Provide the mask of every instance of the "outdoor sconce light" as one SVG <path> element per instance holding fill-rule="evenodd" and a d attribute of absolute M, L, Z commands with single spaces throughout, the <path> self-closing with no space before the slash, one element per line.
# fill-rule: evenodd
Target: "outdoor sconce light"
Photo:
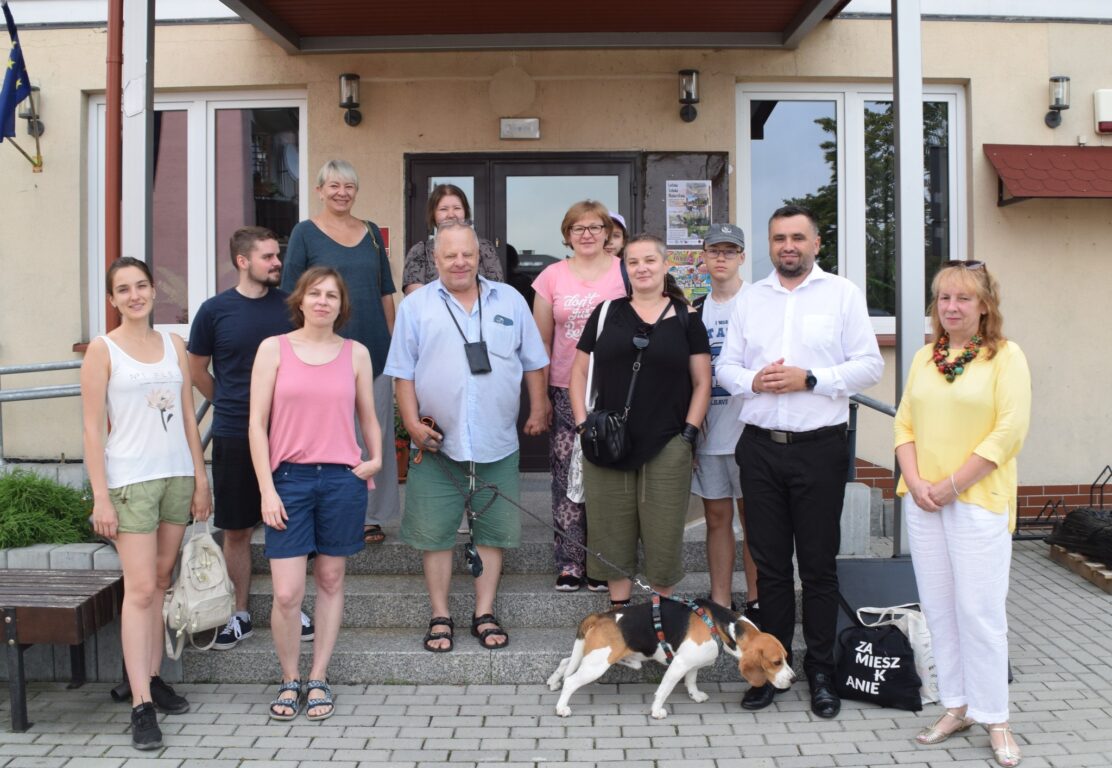
<path fill-rule="evenodd" d="M 698 87 L 698 70 L 690 69 L 679 70 L 679 86 L 680 92 L 679 101 L 682 106 L 679 113 L 682 120 L 689 123 L 695 120 L 697 116 L 697 110 L 693 105 L 699 102 Z"/>
<path fill-rule="evenodd" d="M 362 115 L 358 110 L 359 104 L 359 75 L 351 73 L 344 73 L 339 76 L 340 98 L 339 107 L 345 110 L 344 120 L 347 125 L 354 127 L 361 123 Z"/>
<path fill-rule="evenodd" d="M 1070 76 L 1051 76 L 1049 80 L 1049 87 L 1050 99 L 1049 110 L 1045 117 L 1045 124 L 1051 128 L 1057 128 L 1062 123 L 1061 111 L 1070 108 Z"/>
<path fill-rule="evenodd" d="M 26 101 L 24 108 L 19 111 L 18 117 L 28 121 L 27 128 L 28 135 L 37 138 L 42 136 L 44 132 L 44 126 L 41 120 L 41 113 L 36 106 L 36 102 L 39 99 L 40 87 L 32 85 L 30 94 Z"/>

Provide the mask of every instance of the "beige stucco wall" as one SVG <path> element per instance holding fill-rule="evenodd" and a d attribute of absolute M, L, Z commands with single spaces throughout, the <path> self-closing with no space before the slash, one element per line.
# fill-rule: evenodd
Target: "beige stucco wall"
<path fill-rule="evenodd" d="M 887 80 L 891 71 L 889 28 L 885 21 L 844 20 L 822 25 L 795 51 L 688 51 L 421 53 L 290 57 L 248 25 L 168 26 L 156 30 L 156 85 L 159 89 L 294 88 L 307 92 L 309 169 L 335 155 L 351 159 L 363 178 L 357 213 L 371 217 L 394 232 L 395 275 L 399 275 L 404 226 L 403 155 L 408 152 L 609 150 L 736 151 L 735 106 L 737 82 L 777 80 L 791 82 Z M 1112 27 L 1107 25 L 926 22 L 923 27 L 925 77 L 966 85 L 970 256 L 987 260 L 1003 284 L 1007 330 L 1026 350 L 1033 370 L 1036 398 L 1030 439 L 1020 462 L 1022 484 L 1087 482 L 1112 456 L 1112 409 L 1107 394 L 1110 359 L 1098 351 L 1112 340 L 1108 287 L 1112 282 L 1112 201 L 1032 201 L 997 209 L 996 176 L 981 151 L 984 143 L 1071 144 L 1079 134 L 1098 146 L 1092 127 L 1092 89 L 1112 86 Z M 103 90 L 105 39 L 103 30 L 26 30 L 21 34 L 33 77 L 43 85 L 46 173 L 32 176 L 25 162 L 9 149 L 0 150 L 0 265 L 0 364 L 73 358 L 70 346 L 85 335 L 85 94 Z M 80 420 L 76 399 L 4 407 L 5 452 L 10 456 L 46 458 L 80 454 Z M 535 99 L 521 114 L 540 117 L 543 140 L 524 143 L 498 141 L 498 111 L 491 105 L 490 80 L 495 73 L 514 64 L 529 72 L 536 86 Z M 891 466 L 890 419 L 866 413 L 862 419 L 861 456 Z M 676 70 L 686 67 L 701 69 L 702 100 L 697 121 L 686 125 L 677 117 Z M 1073 105 L 1057 132 L 1043 126 L 1049 74 L 1073 77 Z M 360 73 L 364 120 L 358 128 L 347 128 L 336 105 L 339 72 Z M 77 380 L 73 374 L 6 379 L 6 387 Z M 870 394 L 890 402 L 895 399 L 891 355 L 884 381 Z M 736 212 L 736 183 L 730 188 Z"/>

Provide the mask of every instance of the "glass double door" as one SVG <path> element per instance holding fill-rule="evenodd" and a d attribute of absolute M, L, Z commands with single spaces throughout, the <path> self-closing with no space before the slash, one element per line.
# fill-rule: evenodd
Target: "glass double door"
<path fill-rule="evenodd" d="M 637 153 L 530 153 L 522 154 L 446 155 L 411 155 L 406 158 L 408 186 L 406 249 L 430 235 L 425 215 L 429 193 L 437 184 L 448 183 L 458 186 L 468 197 L 477 234 L 493 243 L 503 264 L 506 281 L 519 290 L 532 307 L 533 294 L 531 283 L 546 266 L 570 255 L 559 228 L 568 207 L 583 199 L 595 199 L 624 216 L 632 232 L 641 225 L 635 203 L 639 166 Z M 523 389 L 519 426 L 522 471 L 548 471 L 548 436 L 528 437 L 521 432 L 529 403 Z"/>

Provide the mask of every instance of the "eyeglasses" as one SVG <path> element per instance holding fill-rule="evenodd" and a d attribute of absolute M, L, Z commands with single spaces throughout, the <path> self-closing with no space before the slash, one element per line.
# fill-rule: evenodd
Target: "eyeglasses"
<path fill-rule="evenodd" d="M 978 260 L 949 260 L 943 264 L 943 268 L 954 267 L 958 267 L 973 270 L 985 268 L 985 262 Z"/>
<path fill-rule="evenodd" d="M 602 233 L 605 229 L 604 225 L 598 224 L 586 226 L 582 225 L 576 225 L 569 228 L 569 233 L 577 237 L 581 237 L 585 232 L 589 232 L 592 235 L 596 236 Z"/>
<path fill-rule="evenodd" d="M 436 225 L 437 229 L 443 229 L 455 227 L 462 227 L 473 228 L 473 220 L 465 218 L 447 217 Z"/>
<path fill-rule="evenodd" d="M 739 257 L 742 251 L 737 249 L 708 250 L 703 251 L 705 252 L 707 260 L 716 258 L 726 260 L 733 260 Z"/>

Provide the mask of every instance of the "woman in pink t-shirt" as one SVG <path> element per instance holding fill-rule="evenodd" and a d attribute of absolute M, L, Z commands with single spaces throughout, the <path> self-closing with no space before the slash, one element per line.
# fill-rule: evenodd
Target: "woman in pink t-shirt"
<path fill-rule="evenodd" d="M 595 306 L 603 301 L 626 296 L 619 261 L 603 249 L 615 226 L 606 206 L 596 201 L 585 200 L 570 206 L 560 226 L 565 245 L 572 249 L 571 257 L 546 267 L 532 284 L 536 294 L 532 312 L 551 360 L 548 375 L 551 431 L 550 458 L 552 481 L 552 508 L 554 525 L 561 532 L 555 536 L 554 555 L 558 573 L 556 589 L 560 591 L 577 591 L 586 576 L 585 558 L 586 520 L 584 504 L 572 502 L 567 496 L 569 462 L 576 435 L 568 392 L 571 366 L 582 331 Z M 606 582 L 587 579 L 587 589 L 604 593 L 607 589 Z"/>

